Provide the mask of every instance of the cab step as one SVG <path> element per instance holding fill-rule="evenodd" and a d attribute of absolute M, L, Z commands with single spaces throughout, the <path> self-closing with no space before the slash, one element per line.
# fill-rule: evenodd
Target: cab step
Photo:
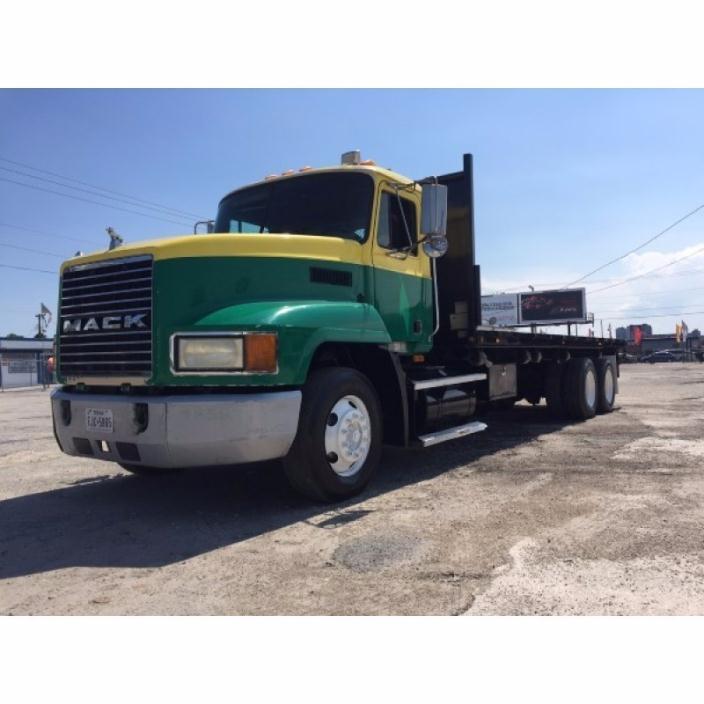
<path fill-rule="evenodd" d="M 450 428 L 419 436 L 418 439 L 423 447 L 431 446 L 479 432 L 483 431 L 489 427 L 485 423 L 478 421 L 473 421 L 468 423 Z"/>

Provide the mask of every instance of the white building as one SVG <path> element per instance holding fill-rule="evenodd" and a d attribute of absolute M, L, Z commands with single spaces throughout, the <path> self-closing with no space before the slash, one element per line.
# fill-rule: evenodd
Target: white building
<path fill-rule="evenodd" d="M 0 338 L 0 389 L 7 389 L 40 384 L 49 378 L 46 365 L 46 360 L 51 354 L 54 343 L 53 339 L 13 338 Z"/>

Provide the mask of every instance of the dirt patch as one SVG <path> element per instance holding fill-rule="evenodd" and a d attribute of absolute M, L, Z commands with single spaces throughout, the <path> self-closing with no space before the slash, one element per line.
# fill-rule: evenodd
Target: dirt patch
<path fill-rule="evenodd" d="M 410 535 L 389 535 L 376 533 L 358 538 L 344 543 L 337 548 L 333 555 L 337 562 L 354 571 L 361 572 L 381 571 L 394 566 L 419 560 L 423 550 L 423 542 L 419 537 Z"/>

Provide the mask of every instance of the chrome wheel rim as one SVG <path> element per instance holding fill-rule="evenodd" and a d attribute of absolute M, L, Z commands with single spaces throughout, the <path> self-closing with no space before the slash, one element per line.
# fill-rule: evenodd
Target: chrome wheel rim
<path fill-rule="evenodd" d="M 614 374 L 613 370 L 610 365 L 606 370 L 604 377 L 604 395 L 609 405 L 613 403 L 615 392 Z"/>
<path fill-rule="evenodd" d="M 593 370 L 588 368 L 585 378 L 585 399 L 589 408 L 594 408 L 596 403 L 596 378 Z"/>
<path fill-rule="evenodd" d="M 325 433 L 325 450 L 326 458 L 334 472 L 339 476 L 344 477 L 352 476 L 360 470 L 369 454 L 371 443 L 371 424 L 369 412 L 361 399 L 353 395 L 345 395 L 334 404 L 327 417 Z"/>

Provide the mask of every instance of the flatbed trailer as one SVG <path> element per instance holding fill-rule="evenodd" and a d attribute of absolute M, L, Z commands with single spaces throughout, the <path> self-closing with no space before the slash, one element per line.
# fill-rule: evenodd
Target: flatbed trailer
<path fill-rule="evenodd" d="M 415 181 L 347 153 L 338 167 L 288 172 L 228 193 L 221 201 L 209 233 L 126 245 L 69 260 L 62 267 L 57 357 L 60 388 L 52 396 L 53 423 L 58 444 L 67 454 L 113 461 L 135 474 L 151 476 L 185 467 L 224 465 L 280 458 L 293 487 L 313 498 L 330 502 L 361 492 L 379 466 L 382 444 L 425 447 L 487 429 L 483 409 L 506 409 L 522 398 L 535 405 L 545 399 L 551 414 L 577 422 L 613 410 L 617 387 L 619 340 L 482 326 L 480 271 L 475 259 L 472 155 L 464 155 L 463 171 Z"/>

